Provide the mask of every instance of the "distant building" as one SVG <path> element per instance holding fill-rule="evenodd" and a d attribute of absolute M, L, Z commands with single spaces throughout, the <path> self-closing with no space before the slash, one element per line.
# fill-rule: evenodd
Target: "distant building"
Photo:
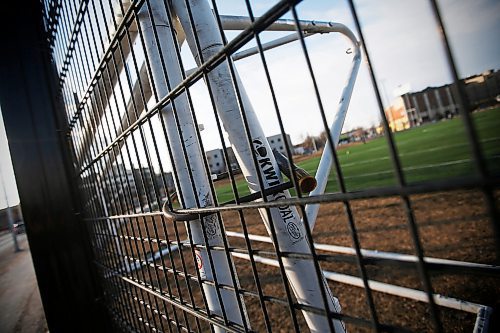
<path fill-rule="evenodd" d="M 383 127 L 381 126 L 371 126 L 373 127 L 366 128 L 365 131 L 367 138 L 370 139 L 378 136 L 382 134 L 383 132 Z"/>
<path fill-rule="evenodd" d="M 400 97 L 402 100 L 407 111 L 411 127 L 418 126 L 423 123 L 439 120 L 445 118 L 450 118 L 458 114 L 459 110 L 459 106 L 453 95 L 454 85 L 445 85 L 438 87 L 429 87 L 419 92 L 406 94 Z"/>
<path fill-rule="evenodd" d="M 286 155 L 286 153 L 285 138 L 293 154 L 293 146 L 291 142 L 290 136 L 287 134 L 284 136 L 281 134 L 271 136 L 267 137 L 267 139 L 272 150 L 275 149 L 281 153 L 285 155 Z"/>
<path fill-rule="evenodd" d="M 293 150 L 294 151 L 294 155 L 303 155 L 311 153 L 310 151 L 309 151 L 300 144 L 296 145 L 294 145 Z"/>
<path fill-rule="evenodd" d="M 360 127 L 354 129 L 347 132 L 342 133 L 340 136 L 338 144 L 341 145 L 356 142 L 366 142 L 366 140 L 376 136 L 378 135 L 375 127 L 372 127 L 367 129 Z"/>
<path fill-rule="evenodd" d="M 108 171 L 108 177 L 106 178 L 106 182 L 116 186 L 121 186 L 121 184 L 133 187 L 135 190 L 135 184 L 133 171 L 131 169 L 127 169 L 123 164 L 113 165 L 113 170 Z"/>
<path fill-rule="evenodd" d="M 210 172 L 212 174 L 220 174 L 228 171 L 227 170 L 224 154 L 222 149 L 216 149 L 205 152 L 209 166 Z M 228 159 L 231 166 L 232 170 L 239 170 L 240 168 L 234 153 L 232 147 L 228 147 L 226 150 Z"/>
<path fill-rule="evenodd" d="M 394 101 L 392 105 L 385 110 L 386 117 L 388 121 L 390 127 L 393 132 L 397 131 L 401 131 L 410 128 L 410 122 L 409 115 L 412 111 L 408 110 L 403 97 L 399 97 Z"/>
<path fill-rule="evenodd" d="M 168 188 L 170 189 L 174 189 L 175 185 L 173 176 L 172 172 L 164 172 L 163 174 L 163 178 L 164 178 Z"/>
<path fill-rule="evenodd" d="M 462 80 L 465 84 L 465 88 L 471 107 L 475 109 L 480 108 L 488 107 L 496 105 L 500 102 L 500 71 L 487 70 L 481 74 L 471 76 Z"/>
<path fill-rule="evenodd" d="M 172 172 L 164 172 L 163 175 L 161 173 L 157 173 L 155 174 L 156 182 L 159 193 L 160 198 L 164 198 L 165 197 L 167 193 L 164 184 L 165 183 L 168 190 L 170 194 L 175 191 L 175 185 Z"/>
<path fill-rule="evenodd" d="M 219 174 L 227 172 L 227 168 L 224 156 L 223 149 L 215 149 L 205 152 L 211 175 L 212 174 Z M 286 154 L 286 151 L 284 137 L 280 134 L 276 135 L 270 136 L 267 139 L 271 147 L 271 149 L 275 149 L 284 154 Z M 240 169 L 239 165 L 232 147 L 227 147 L 227 156 L 230 164 L 233 171 L 239 171 Z M 286 135 L 290 149 L 294 150 L 289 135 Z"/>
<path fill-rule="evenodd" d="M 150 200 L 154 203 L 157 195 L 161 198 L 165 197 L 167 193 L 164 184 L 170 192 L 176 191 L 172 172 L 157 173 L 145 167 L 141 168 L 129 169 L 122 164 L 118 164 L 108 171 L 107 175 L 102 182 L 107 190 L 105 198 L 110 201 L 127 207 L 127 209 L 134 209 L 143 205 Z M 90 179 L 90 186 L 101 187 L 101 184 L 95 185 L 94 181 Z"/>
<path fill-rule="evenodd" d="M 424 123 L 440 120 L 446 118 L 450 118 L 458 114 L 459 110 L 459 105 L 454 96 L 454 91 L 456 88 L 454 84 L 449 84 L 437 87 L 430 87 L 418 92 L 412 92 L 406 93 L 397 98 L 390 107 L 385 110 L 386 116 L 390 126 L 393 131 L 399 131 L 411 127 L 419 126 Z M 483 73 L 466 78 L 462 80 L 471 108 L 474 109 L 492 106 L 499 103 L 500 89 L 500 71 L 489 70 Z"/>
<path fill-rule="evenodd" d="M 206 151 L 206 156 L 211 174 L 218 174 L 222 173 L 226 171 L 226 165 L 224 159 L 223 150 L 221 149 L 213 149 L 215 150 Z"/>
<path fill-rule="evenodd" d="M 228 159 L 230 164 L 233 171 L 239 171 L 240 169 L 240 167 L 235 155 L 232 147 L 228 147 L 227 150 Z"/>

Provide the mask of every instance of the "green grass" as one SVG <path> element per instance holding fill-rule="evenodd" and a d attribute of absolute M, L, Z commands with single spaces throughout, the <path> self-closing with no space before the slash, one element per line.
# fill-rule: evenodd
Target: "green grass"
<path fill-rule="evenodd" d="M 460 176 L 472 175 L 475 171 L 470 149 L 462 120 L 458 117 L 453 119 L 428 124 L 393 134 L 404 171 L 406 181 L 410 183 Z M 396 181 L 390 156 L 386 137 L 380 137 L 363 144 L 346 147 L 340 147 L 337 151 L 347 189 L 356 190 L 382 186 L 395 185 Z M 500 108 L 471 114 L 479 137 L 482 151 L 487 160 L 487 165 L 490 172 L 500 172 Z M 233 199 L 232 190 L 229 184 L 216 186 L 219 202 L 223 202 Z M 314 157 L 297 164 L 314 175 L 321 157 Z M 333 171 L 330 176 L 326 191 L 333 192 L 338 190 L 336 175 Z M 245 181 L 241 180 L 237 184 L 240 195 L 249 193 Z"/>

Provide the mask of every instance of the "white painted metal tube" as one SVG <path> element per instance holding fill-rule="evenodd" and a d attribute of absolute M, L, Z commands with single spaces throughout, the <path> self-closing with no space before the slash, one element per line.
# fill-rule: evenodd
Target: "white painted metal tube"
<path fill-rule="evenodd" d="M 353 52 L 354 54 L 351 66 L 349 78 L 342 92 L 341 98 L 334 119 L 330 128 L 330 134 L 333 141 L 333 146 L 337 147 L 341 133 L 354 87 L 361 60 L 361 54 L 359 44 L 352 33 L 347 33 L 346 28 L 343 28 L 343 33 L 351 42 L 353 46 Z M 331 169 L 333 162 L 333 154 L 328 142 L 326 142 L 315 177 L 318 183 L 316 188 L 308 196 L 313 196 L 323 194 L 326 188 Z M 314 228 L 320 206 L 320 204 L 310 204 L 306 206 L 306 212 L 307 220 L 310 226 L 311 230 Z"/>
<path fill-rule="evenodd" d="M 473 333 L 487 333 L 492 309 L 485 305 L 479 304 L 437 294 L 434 294 L 434 299 L 436 304 L 443 307 L 476 314 L 476 319 Z M 428 302 L 427 293 L 422 291 L 375 281 L 369 279 L 369 285 L 371 290 L 389 294 L 422 302 Z M 365 288 L 362 279 L 347 275 L 326 271 L 322 271 L 326 278 L 330 280 L 358 287 Z M 254 256 L 254 261 L 276 267 L 280 267 L 276 260 L 259 256 Z M 249 239 L 263 242 L 272 243 L 270 237 L 249 234 Z M 232 252 L 232 256 L 243 259 L 250 260 L 250 255 Z M 226 231 L 226 235 L 243 238 L 244 234 Z M 425 258 L 426 261 L 439 260 L 456 263 L 456 261 L 433 258 Z M 355 251 L 351 248 L 339 247 L 342 253 L 349 253 L 345 249 Z M 173 245 L 171 248 L 172 252 L 178 249 L 178 245 Z M 316 249 L 322 246 L 326 246 L 326 244 L 315 244 Z M 154 257 L 159 259 L 159 252 L 155 252 Z M 467 262 L 457 262 L 461 264 Z M 466 264 L 478 265 L 472 263 Z"/>
<path fill-rule="evenodd" d="M 270 42 L 262 44 L 263 51 L 272 49 L 286 44 L 295 41 L 299 39 L 298 34 L 292 34 L 290 35 L 276 39 Z M 233 61 L 237 61 L 251 56 L 259 53 L 258 47 L 253 47 L 237 53 L 232 56 Z M 195 72 L 198 68 L 192 68 L 186 71 L 186 76 L 189 76 Z M 312 36 L 314 33 L 309 34 L 304 34 L 304 37 Z"/>
<path fill-rule="evenodd" d="M 343 90 L 337 112 L 330 128 L 330 133 L 336 148 L 339 139 L 354 87 L 361 60 L 361 54 L 359 44 L 354 34 L 343 24 L 332 22 L 308 21 L 300 20 L 299 23 L 304 34 L 337 32 L 346 36 L 351 43 L 353 48 L 353 57 L 349 77 Z M 330 173 L 333 161 L 333 155 L 328 146 L 327 142 L 320 161 L 315 177 L 318 182 L 316 189 L 311 192 L 309 196 L 324 194 Z M 221 15 L 221 21 L 224 29 L 231 30 L 243 30 L 249 27 L 252 23 L 249 17 L 235 16 L 227 16 Z M 282 19 L 276 21 L 267 28 L 266 31 L 296 31 L 296 25 L 294 20 Z M 318 204 L 308 204 L 306 208 L 307 219 L 312 231 L 316 221 L 320 205 Z M 248 52 L 247 50 L 241 52 Z"/>
<path fill-rule="evenodd" d="M 176 185 L 177 193 L 182 193 L 180 200 L 186 208 L 190 208 L 199 206 L 204 207 L 212 205 L 213 201 L 209 185 L 209 179 L 203 164 L 203 155 L 197 138 L 195 125 L 191 114 L 186 93 L 183 93 L 174 99 L 173 113 L 168 107 L 160 111 L 166 130 L 175 163 L 175 170 L 180 180 Z M 140 25 L 144 36 L 146 51 L 151 67 L 152 75 L 151 82 L 154 82 L 157 93 L 160 98 L 167 95 L 170 87 L 174 87 L 183 81 L 183 77 L 169 20 L 162 0 L 152 0 L 144 3 L 138 14 Z M 235 324 L 243 325 L 244 319 L 239 309 L 237 296 L 233 290 L 219 289 L 224 309 L 228 319 Z M 232 263 L 228 262 L 226 254 L 222 251 L 211 250 L 211 254 L 213 259 L 215 274 L 219 283 L 235 287 L 231 278 L 230 269 Z M 216 214 L 203 217 L 203 223 L 207 234 L 209 245 L 223 246 L 223 237 Z M 210 264 L 207 250 L 197 250 L 198 269 L 203 279 L 214 281 L 214 273 Z M 219 301 L 215 287 L 203 284 L 209 308 L 212 313 L 222 316 L 222 306 Z M 190 221 L 193 244 L 205 244 L 201 222 Z M 155 27 L 158 35 L 159 45 L 157 44 L 149 15 L 148 4 L 153 15 Z M 159 52 L 164 61 L 168 74 L 167 83 Z M 190 171 L 193 177 L 193 181 L 196 187 L 195 191 L 191 188 Z M 178 131 L 174 114 L 178 116 L 180 131 Z M 187 161 L 184 157 L 183 146 L 187 154 Z M 215 327 L 216 331 L 223 332 L 219 327 Z"/>
<path fill-rule="evenodd" d="M 218 114 L 221 119 L 243 173 L 252 192 L 261 191 L 258 179 L 259 172 L 266 189 L 282 182 L 280 171 L 272 153 L 268 142 L 239 77 L 236 68 L 230 68 L 228 61 L 222 63 L 210 71 L 207 76 Z M 222 49 L 223 43 L 213 14 L 207 1 L 203 0 L 188 0 L 194 20 L 195 30 L 192 29 L 188 11 L 184 1 L 174 0 L 172 4 L 186 35 L 186 39 L 198 65 L 202 64 L 200 58 L 209 59 Z M 321 308 L 325 307 L 323 293 L 325 293 L 328 306 L 332 311 L 340 312 L 340 304 L 327 287 L 326 280 L 321 276 L 319 282 L 315 275 L 316 267 L 314 261 L 292 258 L 283 258 L 283 264 L 293 291 L 299 303 Z M 295 206 L 284 205 L 277 208 L 270 208 L 270 220 L 265 209 L 258 209 L 269 233 L 274 229 L 277 237 L 277 246 L 282 251 L 310 254 L 311 250 L 305 232 L 305 228 Z M 329 319 L 323 315 L 302 311 L 309 327 L 312 332 L 322 332 L 329 331 L 331 323 L 337 333 L 346 332 L 343 323 L 338 320 L 334 320 L 330 323 Z M 283 191 L 266 197 L 271 201 L 286 199 L 290 197 L 289 191 Z M 242 113 L 245 115 L 250 132 L 251 143 L 242 132 L 244 125 Z M 243 106 L 241 114 L 236 92 L 235 85 L 238 86 Z M 200 44 L 202 57 L 198 54 L 195 38 L 195 33 Z M 236 82 L 232 79 L 231 70 L 235 72 Z M 254 155 L 258 163 L 257 170 L 254 164 Z"/>
<path fill-rule="evenodd" d="M 291 34 L 268 42 L 261 45 L 263 50 L 269 50 L 289 43 L 298 40 L 299 38 L 298 34 Z M 253 47 L 237 53 L 232 56 L 233 61 L 237 61 L 250 56 L 258 54 L 260 52 L 258 47 Z M 305 33 L 303 37 L 306 37 L 314 35 L 316 33 Z"/>
<path fill-rule="evenodd" d="M 328 33 L 333 31 L 331 29 L 337 26 L 343 29 L 346 28 L 343 24 L 332 22 L 305 20 L 298 20 L 299 23 L 304 33 Z M 243 16 L 220 15 L 221 22 L 223 30 L 245 30 L 253 23 L 249 17 Z M 288 19 L 278 19 L 266 28 L 265 31 L 296 31 L 296 25 L 294 20 Z M 259 17 L 255 17 L 255 21 L 259 19 Z M 353 33 L 349 29 L 349 33 Z"/>
<path fill-rule="evenodd" d="M 474 329 L 473 328 L 473 333 L 488 333 L 489 331 L 489 321 L 493 310 L 491 307 L 483 305 L 479 310 L 477 314 Z"/>
<path fill-rule="evenodd" d="M 337 146 L 355 83 L 361 60 L 361 54 L 359 44 L 355 36 L 345 25 L 332 22 L 304 21 L 299 21 L 303 33 L 322 33 L 337 32 L 342 34 L 347 37 L 353 46 L 353 59 L 349 77 L 342 93 L 337 112 L 335 114 L 335 118 L 330 129 L 331 136 L 334 141 L 334 146 Z M 326 188 L 333 161 L 333 155 L 327 143 L 323 152 L 315 177 L 318 182 L 318 186 L 308 195 L 311 196 L 323 194 Z M 222 25 L 224 29 L 233 30 L 242 30 L 248 28 L 252 22 L 248 17 L 236 16 L 221 16 Z M 296 27 L 294 20 L 280 19 L 269 26 L 265 31 L 295 31 Z M 316 221 L 320 205 L 318 204 L 308 204 L 306 208 L 307 219 L 312 231 Z"/>
<path fill-rule="evenodd" d="M 433 295 L 435 304 L 444 307 L 461 311 L 472 313 L 477 315 L 474 332 L 483 332 L 483 329 L 487 326 L 492 309 L 487 306 L 437 294 Z M 428 302 L 428 297 L 426 292 L 409 288 L 394 285 L 376 281 L 369 280 L 368 283 L 371 290 L 409 299 L 422 302 Z M 364 284 L 361 278 L 329 271 L 323 271 L 324 276 L 329 280 L 354 286 L 364 288 Z M 276 267 L 280 266 L 277 260 L 254 255 L 253 258 L 256 262 Z M 233 253 L 234 257 L 250 260 L 249 254 Z"/>
<path fill-rule="evenodd" d="M 160 259 L 163 256 L 171 252 L 177 251 L 179 247 L 178 245 L 173 245 L 169 248 L 171 249 L 166 248 L 162 249 L 162 250 L 154 252 L 153 256 L 147 260 L 147 263 L 151 263 L 156 261 Z M 132 265 L 129 266 L 129 268 L 125 267 L 126 272 L 131 272 L 136 270 L 145 265 L 147 264 L 145 263 L 137 262 Z"/>
<path fill-rule="evenodd" d="M 361 249 L 361 253 L 365 258 L 386 259 L 414 263 L 418 262 L 418 258 L 416 256 L 391 252 L 378 251 Z M 430 263 L 459 266 L 466 268 L 491 268 L 498 269 L 498 266 L 485 264 L 468 262 L 445 259 L 429 257 L 425 257 L 423 258 L 426 263 Z M 326 244 L 322 244 L 314 243 L 315 249 L 329 252 L 353 255 L 357 255 L 355 249 L 348 247 Z M 250 240 L 258 241 L 272 244 L 272 240 L 270 237 L 250 234 L 248 236 Z M 230 231 L 226 231 L 226 235 L 230 237 L 244 238 L 245 237 L 243 233 L 234 232 Z"/>

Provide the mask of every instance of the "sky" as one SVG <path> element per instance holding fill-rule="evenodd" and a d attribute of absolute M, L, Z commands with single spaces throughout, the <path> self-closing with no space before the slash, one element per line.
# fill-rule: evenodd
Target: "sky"
<path fill-rule="evenodd" d="M 17 187 L 15 179 L 6 135 L 5 130 L 2 113 L 0 111 L 0 209 L 4 209 L 7 205 L 11 206 L 15 206 L 19 203 L 19 199 L 17 191 Z"/>
<path fill-rule="evenodd" d="M 376 1 L 364 0 L 356 2 L 359 15 L 377 78 L 386 104 L 390 104 L 394 98 L 393 91 L 400 85 L 409 85 L 413 91 L 447 83 L 451 80 L 437 28 L 427 0 L 390 0 Z M 461 77 L 500 67 L 500 45 L 497 39 L 500 34 L 500 2 L 484 0 L 446 0 L 440 2 Z M 312 92 L 311 82 L 297 42 L 288 46 L 268 52 L 267 60 L 277 92 L 280 108 L 288 121 L 293 143 L 300 143 L 300 136 L 308 132 L 317 135 L 322 129 L 321 123 L 316 120 L 319 115 Z M 333 116 L 349 67 L 350 56 L 344 53 L 348 45 L 339 34 L 312 36 L 306 40 L 327 115 Z M 379 122 L 379 112 L 376 106 L 372 87 L 368 75 L 367 67 L 363 65 L 359 74 L 344 128 L 348 130 L 360 126 L 370 126 Z M 240 72 L 244 72 L 243 81 L 256 111 L 265 110 L 259 118 L 264 119 L 267 112 L 269 120 L 261 123 L 269 123 L 267 132 L 272 130 L 272 106 L 266 90 L 259 57 L 255 56 L 237 63 Z M 347 4 L 342 1 L 305 1 L 298 6 L 299 18 L 306 19 L 341 22 L 352 30 L 356 31 Z M 310 119 L 308 128 L 303 127 L 304 114 Z M 265 10 L 264 2 L 258 2 L 255 7 Z"/>
<path fill-rule="evenodd" d="M 396 96 L 394 92 L 401 86 L 409 87 L 411 91 L 418 91 L 430 86 L 437 86 L 451 82 L 451 78 L 435 20 L 428 0 L 385 0 L 381 1 L 359 0 L 356 4 L 384 104 L 389 106 Z M 500 67 L 500 45 L 497 40 L 500 35 L 500 2 L 492 0 L 440 0 L 440 5 L 460 75 L 464 77 Z M 300 143 L 307 134 L 318 135 L 323 128 L 310 76 L 299 43 L 295 42 L 266 52 L 266 59 L 284 123 L 286 132 L 290 134 L 294 144 Z M 351 55 L 345 53 L 350 44 L 340 34 L 324 34 L 306 38 L 309 53 L 327 117 L 332 119 L 348 74 Z M 254 56 L 235 63 L 266 135 L 272 135 L 280 132 L 260 57 Z M 360 69 L 348 113 L 344 125 L 344 130 L 349 130 L 360 126 L 367 127 L 380 123 L 380 115 L 366 65 L 363 63 Z M 297 8 L 300 19 L 341 22 L 357 33 L 346 1 L 303 1 Z M 205 130 L 202 134 L 206 150 L 221 147 L 217 134 L 212 110 L 205 106 L 210 104 L 205 87 L 200 84 L 193 91 L 198 121 L 204 124 Z M 219 4 L 219 12 L 245 16 L 247 10 L 237 1 L 226 1 Z M 270 1 L 254 1 L 255 16 L 261 15 L 276 2 Z M 289 34 L 285 33 L 264 33 L 262 37 L 266 41 Z M 194 66 L 194 62 L 185 61 L 187 67 Z M 237 33 L 228 33 L 230 38 Z M 292 18 L 288 13 L 285 18 Z"/>
<path fill-rule="evenodd" d="M 356 6 L 385 106 L 391 103 L 399 86 L 409 87 L 411 91 L 418 91 L 430 86 L 438 86 L 451 81 L 437 26 L 427 0 L 357 0 Z M 500 67 L 500 44 L 497 39 L 500 34 L 500 0 L 439 0 L 440 6 L 460 75 L 464 77 Z M 317 135 L 323 130 L 320 115 L 311 80 L 299 43 L 295 42 L 266 52 L 266 59 L 286 130 L 290 135 L 294 144 L 300 143 L 306 135 Z M 336 33 L 307 37 L 306 42 L 328 121 L 332 119 L 343 87 L 347 78 L 351 56 L 345 52 L 350 46 L 346 39 Z M 279 132 L 278 123 L 259 55 L 236 62 L 237 69 L 266 135 L 273 135 Z M 366 127 L 380 123 L 380 116 L 366 66 L 363 59 L 344 126 L 344 131 L 361 126 Z M 297 6 L 299 19 L 338 22 L 346 25 L 357 34 L 347 3 L 343 1 L 306 0 Z M 198 121 L 203 124 L 202 139 L 206 150 L 221 147 L 209 98 L 203 82 L 199 82 L 191 90 Z M 8 195 L 9 204 L 16 204 L 18 200 L 2 121 L 0 117 L 0 165 Z M 219 13 L 229 15 L 248 15 L 243 1 L 226 0 L 218 1 Z M 260 0 L 252 2 L 255 16 L 261 15 L 278 1 Z M 186 68 L 194 67 L 194 61 L 185 44 L 182 49 L 183 60 Z M 265 32 L 261 36 L 263 42 L 289 34 Z M 0 209 L 6 206 L 3 189 L 0 193 Z M 228 39 L 234 38 L 238 32 L 227 32 Z M 153 128 L 160 129 L 157 121 Z M 256 45 L 252 42 L 243 48 Z M 284 18 L 292 18 L 289 13 Z"/>

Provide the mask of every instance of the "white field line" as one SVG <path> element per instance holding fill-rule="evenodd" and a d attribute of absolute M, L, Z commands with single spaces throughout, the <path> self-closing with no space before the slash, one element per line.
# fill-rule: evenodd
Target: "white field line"
<path fill-rule="evenodd" d="M 372 280 L 368 280 L 369 287 L 374 291 L 382 292 L 388 294 L 407 298 L 422 302 L 428 302 L 427 293 L 423 291 L 399 286 Z M 438 294 L 433 295 L 436 304 L 444 307 L 476 314 L 478 313 L 480 309 L 486 307 L 483 305 L 469 302 Z M 322 270 L 325 278 L 329 280 L 354 286 L 364 288 L 364 284 L 362 279 L 354 276 Z M 276 267 L 280 267 L 277 260 L 255 255 L 252 258 L 257 262 Z M 249 235 L 251 239 L 267 242 L 271 239 L 265 236 Z M 250 260 L 249 254 L 235 253 L 234 252 L 230 255 L 241 259 Z M 155 259 L 169 252 L 166 248 L 161 254 L 158 252 L 153 255 Z M 226 231 L 227 236 L 234 236 L 239 233 Z M 454 262 L 455 261 L 433 258 L 425 258 L 430 259 Z M 143 265 L 136 264 L 135 267 L 130 267 L 134 270 Z M 175 252 L 179 248 L 175 246 L 170 249 Z M 317 247 L 325 244 L 314 244 Z M 238 234 L 236 237 L 240 237 Z"/>
<path fill-rule="evenodd" d="M 417 301 L 428 302 L 427 292 L 422 291 L 385 283 L 371 280 L 367 280 L 371 290 L 406 298 L 412 299 Z M 469 302 L 437 294 L 433 294 L 434 301 L 437 305 L 453 309 L 467 312 L 477 314 L 481 308 L 486 307 L 483 305 Z M 326 279 L 333 281 L 351 285 L 357 287 L 364 288 L 363 279 L 352 276 L 323 270 L 323 273 Z M 280 267 L 277 260 L 254 255 L 253 258 L 256 262 L 276 267 Z M 232 253 L 233 257 L 237 257 L 242 259 L 251 260 L 248 254 Z"/>
<path fill-rule="evenodd" d="M 481 332 L 482 325 L 488 322 L 491 310 L 488 306 L 438 294 L 433 294 L 434 301 L 437 305 L 448 308 L 471 313 L 476 314 L 476 320 L 474 332 Z M 423 291 L 395 285 L 372 280 L 368 280 L 368 285 L 371 290 L 409 299 L 422 302 L 428 302 L 428 297 L 427 293 Z M 362 279 L 354 276 L 322 270 L 324 277 L 329 280 L 354 286 L 361 288 L 365 287 Z M 328 251 L 353 254 L 354 249 L 345 247 L 323 244 L 315 244 L 315 248 Z M 414 256 L 387 252 L 380 252 L 361 249 L 363 254 L 370 254 L 376 256 L 387 256 L 396 255 L 401 257 L 402 261 L 413 261 Z M 436 262 L 465 264 L 473 266 L 492 266 L 488 265 L 425 257 L 424 260 L 428 262 Z M 276 267 L 280 267 L 277 260 L 254 255 L 253 260 L 260 263 Z M 249 238 L 255 240 L 269 243 L 273 243 L 269 237 L 249 234 Z M 232 252 L 231 255 L 240 259 L 250 260 L 249 254 L 236 253 Z M 243 238 L 244 235 L 236 232 L 226 231 L 226 235 Z M 161 253 L 158 251 L 153 255 L 154 260 L 169 252 L 166 248 Z M 170 249 L 173 251 L 178 250 L 178 246 L 174 246 Z M 136 264 L 134 269 L 138 268 Z"/>
<path fill-rule="evenodd" d="M 392 252 L 379 251 L 375 250 L 360 249 L 363 257 L 370 258 L 388 259 L 406 262 L 411 262 L 415 263 L 418 262 L 418 258 L 413 255 L 404 254 Z M 429 263 L 455 265 L 464 267 L 485 268 L 499 268 L 496 266 L 492 265 L 468 262 L 453 260 L 429 257 L 424 257 L 424 262 Z M 356 255 L 355 249 L 351 247 L 317 243 L 314 243 L 314 248 L 317 250 L 336 253 L 352 255 Z M 272 244 L 273 243 L 270 237 L 251 234 L 248 234 L 248 239 Z M 231 231 L 226 231 L 226 235 L 230 237 L 244 238 L 244 234 Z"/>

